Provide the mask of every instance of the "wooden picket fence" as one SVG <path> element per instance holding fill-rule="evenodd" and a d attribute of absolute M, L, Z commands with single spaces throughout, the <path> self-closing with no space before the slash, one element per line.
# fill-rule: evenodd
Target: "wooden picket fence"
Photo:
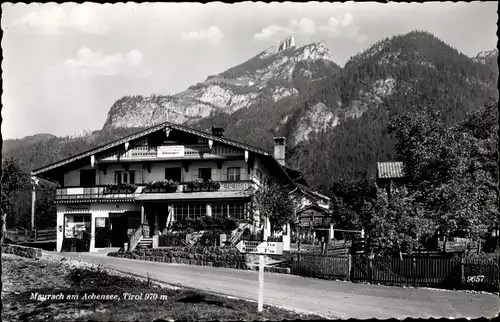
<path fill-rule="evenodd" d="M 55 241 L 57 237 L 56 227 L 51 229 L 37 230 L 30 231 L 32 230 L 8 230 L 5 237 L 17 243 L 26 243 L 48 241 Z"/>
<path fill-rule="evenodd" d="M 492 261 L 473 260 L 427 257 L 406 257 L 402 260 L 398 257 L 383 257 L 379 256 L 372 258 L 364 254 L 354 255 L 340 255 L 311 253 L 292 253 L 291 274 L 326 279 L 336 279 L 360 282 L 378 283 L 388 285 L 425 286 L 452 289 L 465 289 L 489 291 L 498 291 L 499 278 L 498 280 L 499 269 L 498 264 Z"/>

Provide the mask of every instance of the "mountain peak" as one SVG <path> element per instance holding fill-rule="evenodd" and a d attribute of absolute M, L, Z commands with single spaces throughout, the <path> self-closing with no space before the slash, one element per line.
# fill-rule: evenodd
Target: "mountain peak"
<path fill-rule="evenodd" d="M 287 50 L 287 49 L 295 47 L 295 40 L 293 36 L 290 36 L 286 38 L 278 45 L 277 52 L 279 52 Z"/>
<path fill-rule="evenodd" d="M 271 47 L 260 54 L 258 57 L 262 59 L 269 57 L 273 55 L 287 50 L 296 47 L 295 42 L 295 40 L 293 36 L 289 36 L 286 38 L 278 43 L 276 43 Z"/>

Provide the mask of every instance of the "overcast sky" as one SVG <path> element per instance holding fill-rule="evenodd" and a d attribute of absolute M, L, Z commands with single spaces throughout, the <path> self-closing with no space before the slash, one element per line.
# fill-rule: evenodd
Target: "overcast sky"
<path fill-rule="evenodd" d="M 415 30 L 427 30 L 467 55 L 474 56 L 480 51 L 497 48 L 497 2 L 458 3 L 444 2 L 403 4 L 357 3 L 275 3 L 269 4 L 248 2 L 233 5 L 220 3 L 202 4 L 157 3 L 153 4 L 53 4 L 2 4 L 3 57 L 2 131 L 4 138 L 17 138 L 38 133 L 49 133 L 60 135 L 79 133 L 86 129 L 100 129 L 113 102 L 125 95 L 175 94 L 213 74 L 219 73 L 252 57 L 292 33 L 298 46 L 324 40 L 330 49 L 334 59 L 341 67 L 353 55 L 367 48 L 380 39 Z"/>

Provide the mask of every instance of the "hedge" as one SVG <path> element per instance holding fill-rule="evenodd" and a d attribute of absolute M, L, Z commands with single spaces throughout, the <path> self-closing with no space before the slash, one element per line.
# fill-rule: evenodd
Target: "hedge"
<path fill-rule="evenodd" d="M 131 252 L 116 252 L 108 253 L 108 256 L 114 257 L 134 259 L 160 262 L 210 266 L 240 269 L 247 269 L 246 260 L 245 255 L 240 253 L 236 248 L 209 246 L 211 247 L 170 247 L 150 249 L 138 249 Z"/>

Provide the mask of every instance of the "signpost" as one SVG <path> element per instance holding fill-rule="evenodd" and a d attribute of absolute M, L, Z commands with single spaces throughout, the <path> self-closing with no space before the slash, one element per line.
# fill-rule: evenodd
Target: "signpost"
<path fill-rule="evenodd" d="M 263 312 L 263 302 L 264 280 L 264 255 L 268 254 L 281 255 L 283 252 L 283 243 L 281 242 L 250 241 L 241 240 L 235 247 L 242 253 L 255 254 L 259 254 L 259 281 L 258 304 L 258 312 Z"/>

